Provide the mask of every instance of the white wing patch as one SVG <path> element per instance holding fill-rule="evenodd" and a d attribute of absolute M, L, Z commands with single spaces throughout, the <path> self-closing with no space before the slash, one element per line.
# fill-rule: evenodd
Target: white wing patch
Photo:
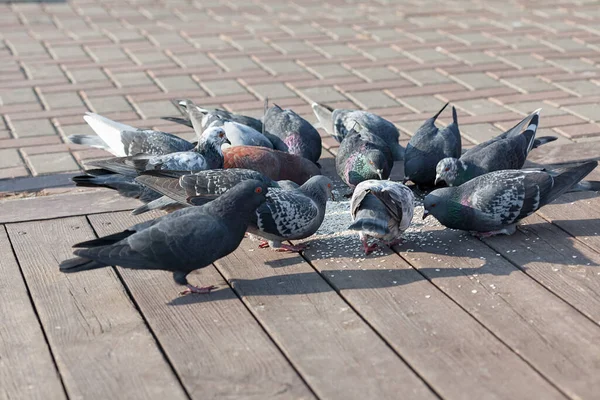
<path fill-rule="evenodd" d="M 93 113 L 88 113 L 83 118 L 102 140 L 109 146 L 110 152 L 116 156 L 121 157 L 127 156 L 124 146 L 121 140 L 121 131 L 135 131 L 137 128 L 124 124 L 113 121 L 109 119 Z"/>

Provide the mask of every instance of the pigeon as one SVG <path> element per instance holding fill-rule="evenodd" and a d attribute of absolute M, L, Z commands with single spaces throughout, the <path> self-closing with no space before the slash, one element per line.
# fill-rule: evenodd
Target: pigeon
<path fill-rule="evenodd" d="M 387 179 L 390 175 L 393 164 L 393 157 L 389 147 L 380 137 L 373 134 L 367 129 L 359 125 L 359 131 L 353 130 L 342 140 L 336 156 L 336 170 L 342 181 L 348 185 L 352 189 L 361 182 L 372 179 Z"/>
<path fill-rule="evenodd" d="M 443 181 L 449 186 L 458 186 L 480 175 L 493 171 L 522 168 L 529 153 L 536 145 L 535 137 L 539 121 L 539 113 L 542 109 L 538 109 L 506 132 L 490 140 L 480 144 L 468 150 L 459 157 L 453 156 L 440 160 L 436 167 L 436 175 L 435 180 L 436 184 Z M 538 145 L 543 144 L 538 140 Z M 525 126 L 528 127 L 522 131 Z"/>
<path fill-rule="evenodd" d="M 379 137 L 388 144 L 392 153 L 394 161 L 403 161 L 405 150 L 399 143 L 399 133 L 395 125 L 379 116 L 369 112 L 358 110 L 334 109 L 324 104 L 312 103 L 312 109 L 318 120 L 317 126 L 322 127 L 328 133 L 341 143 L 344 138 L 351 132 L 356 122 L 373 134 Z"/>
<path fill-rule="evenodd" d="M 252 128 L 258 132 L 262 132 L 263 128 L 262 122 L 258 119 L 243 115 L 230 112 L 225 110 L 219 109 L 202 108 L 186 99 L 175 99 L 170 101 L 172 102 L 182 114 L 183 118 L 171 117 L 163 117 L 162 119 L 182 124 L 190 127 L 194 127 L 189 117 L 188 106 L 191 103 L 200 114 L 204 115 L 212 115 L 222 119 L 238 123 Z M 205 128 L 208 126 L 209 120 L 207 119 Z"/>
<path fill-rule="evenodd" d="M 197 106 L 190 100 L 179 100 L 181 107 L 187 113 L 191 125 L 199 137 L 206 128 L 217 126 L 222 127 L 225 131 L 231 146 L 247 145 L 252 146 L 260 146 L 273 148 L 273 144 L 265 135 L 251 127 L 228 119 L 222 115 L 205 112 Z"/>
<path fill-rule="evenodd" d="M 160 194 L 144 185 L 135 181 L 134 177 L 122 175 L 105 169 L 87 169 L 85 174 L 73 177 L 72 180 L 78 187 L 103 187 L 115 190 L 121 195 L 125 197 L 137 199 L 145 203 L 151 202 L 160 198 Z"/>
<path fill-rule="evenodd" d="M 243 181 L 252 179 L 260 181 L 272 188 L 294 189 L 300 186 L 290 181 L 274 181 L 259 172 L 251 170 L 231 168 L 233 169 L 218 169 L 202 171 L 191 174 L 181 175 L 180 171 L 151 171 L 143 173 L 134 180 L 138 185 L 149 188 L 163 195 L 133 210 L 131 214 L 136 215 L 155 209 L 170 209 L 187 206 L 188 191 L 204 198 L 207 203 Z"/>
<path fill-rule="evenodd" d="M 263 120 L 265 131 L 280 138 L 287 148 L 287 152 L 303 157 L 317 164 L 321 154 L 322 147 L 321 138 L 317 130 L 307 121 L 293 111 L 288 109 L 283 109 L 277 105 L 274 105 L 266 111 Z"/>
<path fill-rule="evenodd" d="M 424 219 L 430 214 L 436 217 L 440 223 L 449 228 L 475 232 L 476 236 L 485 237 L 501 234 L 509 235 L 515 232 L 518 221 L 532 214 L 540 208 L 554 200 L 578 183 L 598 165 L 597 161 L 592 161 L 564 168 L 553 175 L 545 171 L 533 170 L 504 170 L 491 172 L 475 178 L 459 186 L 436 189 L 427 195 L 424 200 Z"/>
<path fill-rule="evenodd" d="M 139 129 L 128 125 L 113 121 L 100 115 L 87 112 L 84 119 L 96 133 L 99 136 L 89 135 L 71 135 L 68 137 L 69 141 L 75 144 L 80 144 L 103 149 L 118 157 L 130 156 L 142 153 L 146 154 L 161 155 L 175 152 L 190 151 L 195 147 L 195 144 L 188 141 L 177 136 L 164 132 L 145 129 Z"/>
<path fill-rule="evenodd" d="M 368 238 L 373 237 L 383 241 L 386 245 L 391 246 L 401 243 L 401 235 L 411 224 L 414 208 L 414 196 L 412 191 L 402 183 L 389 181 L 373 180 L 367 180 L 358 184 L 351 199 L 351 215 L 353 223 L 347 229 L 358 231 L 366 256 L 378 247 L 377 243 L 368 244 Z"/>
<path fill-rule="evenodd" d="M 319 167 L 314 163 L 302 157 L 288 153 L 262 147 L 246 146 L 235 146 L 224 150 L 224 168 L 238 168 L 254 170 L 260 172 L 275 181 L 284 180 L 290 180 L 300 185 L 306 182 L 310 177 L 321 174 Z"/>
<path fill-rule="evenodd" d="M 419 186 L 433 186 L 436 178 L 436 167 L 441 160 L 450 157 L 457 158 L 461 156 L 461 138 L 458 125 L 456 109 L 452 107 L 453 122 L 440 130 L 435 124 L 436 120 L 449 103 L 446 103 L 435 115 L 424 122 L 411 138 L 406 148 L 404 163 L 404 172 L 406 180 L 410 180 Z"/>
<path fill-rule="evenodd" d="M 241 183 L 217 199 L 202 206 L 183 209 L 147 222 L 140 223 L 122 232 L 81 243 L 75 245 L 74 258 L 60 262 L 60 271 L 70 273 L 116 265 L 126 268 L 137 269 L 154 269 L 172 271 L 175 282 L 188 288 L 180 294 L 199 293 L 209 293 L 214 287 L 200 287 L 192 285 L 187 281 L 187 276 L 190 272 L 205 267 L 234 251 L 239 245 L 244 236 L 250 222 L 256 215 L 256 209 L 265 202 L 268 188 L 264 183 L 254 180 L 250 180 Z"/>

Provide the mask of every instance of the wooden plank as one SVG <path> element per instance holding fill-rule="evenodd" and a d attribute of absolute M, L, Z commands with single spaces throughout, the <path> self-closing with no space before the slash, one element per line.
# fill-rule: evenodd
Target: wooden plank
<path fill-rule="evenodd" d="M 172 274 L 162 271 L 138 271 L 118 268 L 135 300 L 191 397 L 195 399 L 290 399 L 310 399 L 314 397 L 284 357 L 214 267 L 210 266 L 189 275 L 190 282 L 215 285 L 220 288 L 209 295 L 176 296 L 182 288 L 173 281 Z M 142 221 L 155 217 L 159 213 L 150 213 L 135 217 L 126 213 L 102 214 L 89 217 L 97 233 L 103 235 L 114 233 Z"/>
<path fill-rule="evenodd" d="M 408 264 L 389 249 L 380 250 L 365 258 L 357 234 L 348 232 L 336 233 L 340 226 L 332 222 L 331 226 L 322 227 L 320 236 L 309 239 L 310 248 L 305 254 L 312 264 L 341 294 L 351 305 L 412 367 L 443 399 L 486 398 L 504 399 L 513 398 L 563 398 L 563 396 L 526 363 Z M 463 274 L 463 271 L 449 269 L 444 275 L 451 280 Z M 339 221 L 345 219 L 349 224 L 349 217 L 339 214 L 333 217 Z"/>
<path fill-rule="evenodd" d="M 498 253 L 468 234 L 439 227 L 429 227 L 426 233 L 415 232 L 411 236 L 411 240 L 400 248 L 402 257 L 416 268 L 440 289 L 466 310 L 551 382 L 572 398 L 595 398 L 600 388 L 600 328 L 583 315 L 512 265 Z M 530 398 L 545 398 L 545 395 L 534 395 Z M 503 237 L 507 241 L 514 241 L 513 237 Z M 517 390 L 523 390 L 522 386 L 515 383 Z"/>
<path fill-rule="evenodd" d="M 235 252 L 216 262 L 217 267 L 232 285 L 269 334 L 291 361 L 320 399 L 395 399 L 400 394 L 411 399 L 436 398 L 426 386 L 406 365 L 305 261 L 298 254 L 285 254 L 267 250 L 257 249 L 257 243 L 245 239 Z"/>
<path fill-rule="evenodd" d="M 187 398 L 177 379 L 128 296 L 112 268 L 106 268 L 75 274 L 59 273 L 58 262 L 72 255 L 71 244 L 94 238 L 91 228 L 84 217 L 76 217 L 54 220 L 23 223 L 7 225 L 7 230 L 26 279 L 35 306 L 45 331 L 69 397 L 91 399 L 128 398 L 183 399 Z"/>
<path fill-rule="evenodd" d="M 583 142 L 581 143 L 557 144 L 548 144 L 533 150 L 528 157 L 528 161 L 535 163 L 545 164 L 558 163 L 587 160 L 600 160 L 600 142 Z"/>
<path fill-rule="evenodd" d="M 488 245 L 516 265 L 520 266 L 524 272 L 566 301 L 594 321 L 600 324 L 600 255 L 553 224 L 535 214 L 520 223 L 518 232 L 510 237 L 495 237 L 484 240 Z"/>
<path fill-rule="evenodd" d="M 0 399 L 67 399 L 63 388 L 48 346 L 45 339 L 31 302 L 18 265 L 12 251 L 4 226 L 0 230 L 0 252 L 3 256 L 0 261 L 0 322 Z"/>
<path fill-rule="evenodd" d="M 139 206 L 141 204 L 138 200 L 121 197 L 114 191 L 106 189 L 100 189 L 96 190 L 86 190 L 78 193 L 17 199 L 0 201 L 0 223 L 6 223 L 21 222 L 35 220 L 44 220 L 63 217 L 97 213 L 115 211 L 129 210 Z"/>

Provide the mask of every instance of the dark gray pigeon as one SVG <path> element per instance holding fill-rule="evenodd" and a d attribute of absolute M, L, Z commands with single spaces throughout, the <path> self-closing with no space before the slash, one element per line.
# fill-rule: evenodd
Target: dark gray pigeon
<path fill-rule="evenodd" d="M 554 176 L 544 171 L 522 170 L 507 170 L 497 171 L 482 175 L 456 187 L 441 188 L 433 191 L 424 198 L 424 218 L 430 214 L 436 217 L 440 223 L 450 228 L 475 232 L 479 236 L 485 237 L 500 234 L 510 235 L 515 232 L 518 221 L 532 214 L 540 208 L 554 200 L 574 186 L 599 165 L 595 160 L 563 169 Z"/>
<path fill-rule="evenodd" d="M 393 157 L 389 147 L 380 137 L 373 134 L 367 129 L 357 124 L 358 131 L 353 129 L 342 141 L 338 150 L 336 157 L 336 169 L 338 174 L 344 183 L 353 188 L 361 182 L 366 180 L 375 179 L 387 179 L 390 175 L 393 164 Z"/>
<path fill-rule="evenodd" d="M 278 137 L 285 145 L 287 149 L 283 151 L 303 157 L 317 164 L 320 157 L 322 148 L 321 138 L 317 130 L 306 120 L 291 110 L 285 109 L 273 104 L 265 113 L 263 120 L 265 131 Z"/>
<path fill-rule="evenodd" d="M 490 140 L 480 144 L 468 150 L 459 157 L 453 156 L 440 160 L 436 167 L 435 183 L 443 181 L 450 186 L 458 186 L 476 177 L 489 172 L 502 170 L 522 168 L 529 153 L 536 145 L 535 137 L 539 123 L 539 113 L 542 109 L 538 109 L 524 119 L 512 128 L 500 135 Z M 538 141 L 538 145 L 544 144 Z"/>
<path fill-rule="evenodd" d="M 202 115 L 211 115 L 226 120 L 242 124 L 250 127 L 259 132 L 262 132 L 263 128 L 262 122 L 258 119 L 216 108 L 217 109 L 204 108 L 194 104 L 195 109 Z M 173 99 L 171 101 L 181 113 L 183 118 L 173 117 L 163 117 L 162 119 L 182 124 L 193 128 L 193 124 L 189 117 L 188 107 L 190 100 L 186 99 Z M 211 121 L 208 117 L 205 122 L 205 129 Z"/>
<path fill-rule="evenodd" d="M 130 156 L 142 153 L 156 155 L 162 155 L 175 152 L 190 151 L 195 147 L 195 144 L 174 135 L 164 132 L 145 129 L 140 129 L 108 119 L 97 114 L 87 112 L 84 119 L 96 133 L 98 136 L 90 135 L 72 135 L 67 138 L 74 144 L 80 144 L 103 149 L 118 157 Z"/>
<path fill-rule="evenodd" d="M 197 196 L 196 200 L 197 205 L 203 198 L 206 202 L 211 201 L 241 182 L 252 179 L 261 181 L 271 188 L 293 189 L 300 186 L 290 181 L 283 181 L 277 182 L 272 180 L 259 172 L 253 170 L 232 168 L 233 169 L 218 169 L 202 171 L 192 174 L 183 174 L 171 171 L 151 171 L 143 173 L 135 179 L 138 185 L 150 188 L 163 195 L 133 210 L 131 214 L 136 215 L 155 209 L 162 209 L 188 206 L 187 198 L 191 196 Z"/>
<path fill-rule="evenodd" d="M 461 154 L 461 138 L 458 125 L 456 109 L 452 106 L 452 112 L 453 122 L 440 130 L 435 123 L 437 118 L 441 114 L 448 104 L 447 102 L 438 113 L 424 122 L 411 138 L 406 148 L 404 164 L 404 169 L 405 179 L 411 181 L 420 186 L 433 186 L 436 176 L 436 167 L 441 160 L 450 157 L 458 158 Z"/>
<path fill-rule="evenodd" d="M 324 104 L 312 103 L 312 109 L 318 120 L 318 125 L 324 129 L 340 143 L 353 129 L 355 123 L 359 124 L 373 134 L 380 137 L 389 146 L 393 156 L 394 161 L 400 161 L 404 159 L 404 154 L 405 150 L 399 143 L 399 133 L 394 124 L 375 114 L 366 111 L 358 110 L 334 109 Z"/>
<path fill-rule="evenodd" d="M 78 187 L 103 187 L 115 190 L 122 196 L 130 198 L 134 198 L 146 203 L 156 200 L 160 198 L 160 194 L 144 185 L 134 181 L 134 177 L 119 174 L 103 169 L 86 170 L 85 174 L 73 177 L 72 180 Z"/>
<path fill-rule="evenodd" d="M 414 196 L 412 191 L 402 183 L 389 181 L 369 180 L 359 183 L 353 193 L 351 204 L 351 216 L 353 222 L 348 229 L 358 231 L 365 254 L 369 254 L 378 247 L 377 243 L 368 244 L 368 238 L 372 237 L 381 240 L 390 247 L 401 242 L 401 235 L 410 225 L 413 217 L 414 205 Z"/>
<path fill-rule="evenodd" d="M 262 182 L 251 180 L 238 185 L 217 199 L 200 207 L 190 207 L 134 226 L 122 232 L 75 245 L 74 258 L 60 262 L 60 271 L 67 273 L 77 272 L 113 265 L 134 269 L 155 269 L 172 271 L 174 280 L 188 288 L 181 294 L 196 293 L 208 293 L 214 286 L 198 287 L 188 283 L 187 276 L 190 272 L 207 266 L 234 251 L 239 245 L 257 208 L 266 201 L 267 186 Z"/>

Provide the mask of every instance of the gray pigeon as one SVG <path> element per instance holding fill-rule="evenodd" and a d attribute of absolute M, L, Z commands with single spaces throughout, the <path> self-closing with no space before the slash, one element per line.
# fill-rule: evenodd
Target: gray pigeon
<path fill-rule="evenodd" d="M 595 160 L 563 169 L 554 176 L 544 171 L 522 170 L 507 170 L 497 171 L 482 175 L 456 187 L 441 188 L 433 191 L 424 198 L 424 218 L 431 214 L 437 218 L 440 223 L 450 228 L 476 232 L 478 236 L 486 237 L 498 234 L 510 235 L 515 232 L 518 221 L 532 214 L 541 207 L 551 202 L 574 186 L 593 170 L 598 164 Z"/>
<path fill-rule="evenodd" d="M 205 203 L 216 198 L 242 181 L 253 179 L 263 182 L 270 188 L 295 189 L 298 185 L 290 181 L 283 181 L 277 182 L 272 180 L 259 172 L 253 170 L 232 168 L 233 169 L 218 169 L 202 171 L 191 174 L 183 174 L 171 171 L 151 171 L 144 173 L 135 179 L 136 183 L 141 186 L 150 188 L 164 195 L 133 210 L 131 214 L 136 215 L 155 209 L 162 209 L 188 206 L 187 200 L 188 196 L 198 196 L 196 203 L 205 198 Z"/>
<path fill-rule="evenodd" d="M 60 262 L 60 271 L 70 273 L 116 265 L 133 269 L 152 269 L 172 271 L 174 280 L 188 288 L 181 294 L 196 293 L 207 293 L 215 287 L 197 287 L 188 283 L 187 276 L 190 272 L 207 266 L 234 251 L 239 245 L 257 208 L 266 201 L 267 186 L 259 181 L 251 180 L 238 185 L 217 199 L 200 207 L 192 207 L 177 211 L 154 220 L 141 223 L 119 233 L 77 244 L 73 255 L 78 257 Z"/>
<path fill-rule="evenodd" d="M 72 135 L 67 138 L 73 143 L 85 145 L 106 150 L 114 155 L 118 157 L 130 156 L 142 153 L 146 154 L 161 155 L 175 152 L 190 151 L 195 147 L 195 144 L 171 134 L 159 131 L 139 129 L 128 125 L 113 121 L 100 115 L 88 112 L 83 118 L 98 135 Z"/>
<path fill-rule="evenodd" d="M 458 158 L 461 154 L 461 138 L 458 125 L 456 109 L 452 107 L 453 122 L 440 130 L 435 124 L 436 120 L 449 103 L 446 103 L 438 113 L 424 122 L 411 138 L 406 148 L 404 164 L 404 169 L 405 179 L 411 181 L 420 186 L 433 186 L 436 176 L 436 167 L 441 160 L 450 157 Z"/>
<path fill-rule="evenodd" d="M 125 197 L 137 199 L 145 203 L 151 202 L 160 198 L 160 194 L 144 185 L 134 181 L 134 177 L 122 175 L 105 169 L 92 169 L 84 171 L 87 173 L 71 178 L 77 187 L 100 187 L 109 188 L 115 190 L 121 195 Z"/>
<path fill-rule="evenodd" d="M 536 145 L 535 137 L 539 121 L 539 113 L 542 109 L 538 109 L 524 119 L 512 128 L 500 135 L 490 140 L 480 144 L 466 151 L 460 158 L 456 156 L 450 156 L 439 161 L 436 168 L 435 182 L 445 181 L 448 186 L 458 186 L 476 177 L 489 172 L 502 170 L 522 168 L 529 153 Z M 524 126 L 528 127 L 523 131 Z"/>
<path fill-rule="evenodd" d="M 389 147 L 380 137 L 373 134 L 368 130 L 362 126 L 358 126 L 359 131 L 352 129 L 350 133 L 343 139 L 336 156 L 336 169 L 338 174 L 344 183 L 353 188 L 361 182 L 366 180 L 375 179 L 387 179 L 390 175 L 393 164 L 393 157 Z"/>
<path fill-rule="evenodd" d="M 200 114 L 205 115 L 210 114 L 219 118 L 248 126 L 261 133 L 263 129 L 263 123 L 258 119 L 220 109 L 216 109 L 204 108 L 194 104 L 195 108 Z M 189 117 L 188 106 L 190 101 L 186 99 L 173 99 L 171 101 L 182 114 L 183 118 L 173 117 L 163 117 L 162 119 L 182 124 L 190 127 L 194 127 Z M 205 122 L 205 129 L 211 121 L 208 118 Z"/>
<path fill-rule="evenodd" d="M 365 254 L 369 254 L 378 247 L 377 243 L 368 244 L 368 238 L 372 237 L 381 240 L 390 247 L 401 242 L 401 235 L 411 224 L 414 208 L 414 196 L 412 191 L 402 183 L 389 181 L 373 180 L 368 180 L 359 183 L 354 191 L 351 202 L 351 214 L 353 222 L 348 229 L 358 231 Z"/>
<path fill-rule="evenodd" d="M 268 178 L 263 177 L 263 184 L 271 186 L 267 195 L 267 202 L 258 208 L 248 230 L 251 233 L 266 239 L 259 247 L 269 247 L 290 251 L 302 251 L 306 246 L 291 246 L 281 241 L 302 239 L 311 236 L 320 226 L 324 218 L 327 198 L 332 196 L 332 183 L 329 178 L 319 175 L 311 178 L 301 186 L 297 188 L 287 182 L 279 188 L 273 187 L 275 183 L 265 183 Z M 239 170 L 233 174 L 226 172 L 232 170 L 224 170 L 219 173 L 202 173 L 182 176 L 177 184 L 161 183 L 157 185 L 143 177 L 138 178 L 175 200 L 193 205 L 201 205 L 213 199 L 221 193 L 229 189 L 232 183 L 249 176 L 249 172 L 245 170 Z"/>
<path fill-rule="evenodd" d="M 306 120 L 291 110 L 274 105 L 266 111 L 263 120 L 265 131 L 278 137 L 285 145 L 287 149 L 283 151 L 303 157 L 315 163 L 317 163 L 321 155 L 322 145 L 320 136 L 317 130 Z"/>
<path fill-rule="evenodd" d="M 375 114 L 366 111 L 358 110 L 334 109 L 324 104 L 312 103 L 312 109 L 318 120 L 318 125 L 324 129 L 340 143 L 353 129 L 355 123 L 359 124 L 373 134 L 380 137 L 389 146 L 393 156 L 394 161 L 400 161 L 404 159 L 404 154 L 405 150 L 399 143 L 399 133 L 394 124 Z"/>

